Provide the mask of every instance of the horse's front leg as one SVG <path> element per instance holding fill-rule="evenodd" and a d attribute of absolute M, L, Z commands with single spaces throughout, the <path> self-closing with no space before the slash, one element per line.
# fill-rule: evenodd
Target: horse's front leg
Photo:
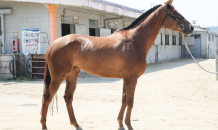
<path fill-rule="evenodd" d="M 131 116 L 131 112 L 133 107 L 134 99 L 135 88 L 137 83 L 137 77 L 135 76 L 131 76 L 130 78 L 126 79 L 124 79 L 127 84 L 126 86 L 126 90 L 127 106 L 127 111 L 125 121 L 126 126 L 127 124 L 128 130 L 133 130 L 132 126 L 131 125 L 131 119 L 130 121 Z"/>
<path fill-rule="evenodd" d="M 119 129 L 117 130 L 125 130 L 123 126 L 123 118 L 125 110 L 127 105 L 126 96 L 126 84 L 124 79 L 123 89 L 122 96 L 122 105 L 118 116 L 117 120 L 119 124 Z"/>

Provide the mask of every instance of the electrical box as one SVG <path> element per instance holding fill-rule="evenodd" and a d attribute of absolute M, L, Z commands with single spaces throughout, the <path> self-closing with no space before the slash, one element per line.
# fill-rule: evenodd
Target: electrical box
<path fill-rule="evenodd" d="M 14 52 L 19 52 L 19 39 L 11 39 L 11 51 Z"/>

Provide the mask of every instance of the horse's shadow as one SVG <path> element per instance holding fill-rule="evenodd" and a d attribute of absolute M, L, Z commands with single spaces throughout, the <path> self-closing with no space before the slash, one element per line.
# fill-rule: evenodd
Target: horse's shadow
<path fill-rule="evenodd" d="M 78 84 L 89 83 L 113 83 L 121 80 L 123 79 L 113 78 L 106 78 L 93 75 L 90 74 L 83 71 L 82 71 L 79 76 L 78 79 L 78 83 L 77 81 Z"/>

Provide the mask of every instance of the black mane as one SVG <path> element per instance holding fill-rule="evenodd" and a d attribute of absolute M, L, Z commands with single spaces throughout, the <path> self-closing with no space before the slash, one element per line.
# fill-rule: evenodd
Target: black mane
<path fill-rule="evenodd" d="M 136 24 L 146 17 L 147 17 L 153 12 L 161 6 L 163 5 L 157 5 L 155 6 L 143 14 L 135 20 L 132 24 L 125 28 L 120 30 L 120 31 L 124 30 L 128 30 L 135 26 Z"/>

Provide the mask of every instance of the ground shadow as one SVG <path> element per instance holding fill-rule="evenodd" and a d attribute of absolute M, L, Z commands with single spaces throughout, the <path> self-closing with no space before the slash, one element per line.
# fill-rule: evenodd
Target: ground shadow
<path fill-rule="evenodd" d="M 106 78 L 98 76 L 93 75 L 83 71 L 83 72 L 80 73 L 78 80 L 78 84 L 89 83 L 113 83 L 121 80 L 123 79 L 113 78 Z"/>
<path fill-rule="evenodd" d="M 174 60 L 168 61 L 166 61 L 154 63 L 148 64 L 147 69 L 144 74 L 146 74 L 160 71 L 165 70 L 171 69 L 183 66 L 190 64 L 196 64 L 196 67 L 200 67 L 194 62 L 194 60 L 190 58 L 183 58 Z M 197 58 L 196 60 L 200 63 L 205 61 L 209 59 Z"/>

